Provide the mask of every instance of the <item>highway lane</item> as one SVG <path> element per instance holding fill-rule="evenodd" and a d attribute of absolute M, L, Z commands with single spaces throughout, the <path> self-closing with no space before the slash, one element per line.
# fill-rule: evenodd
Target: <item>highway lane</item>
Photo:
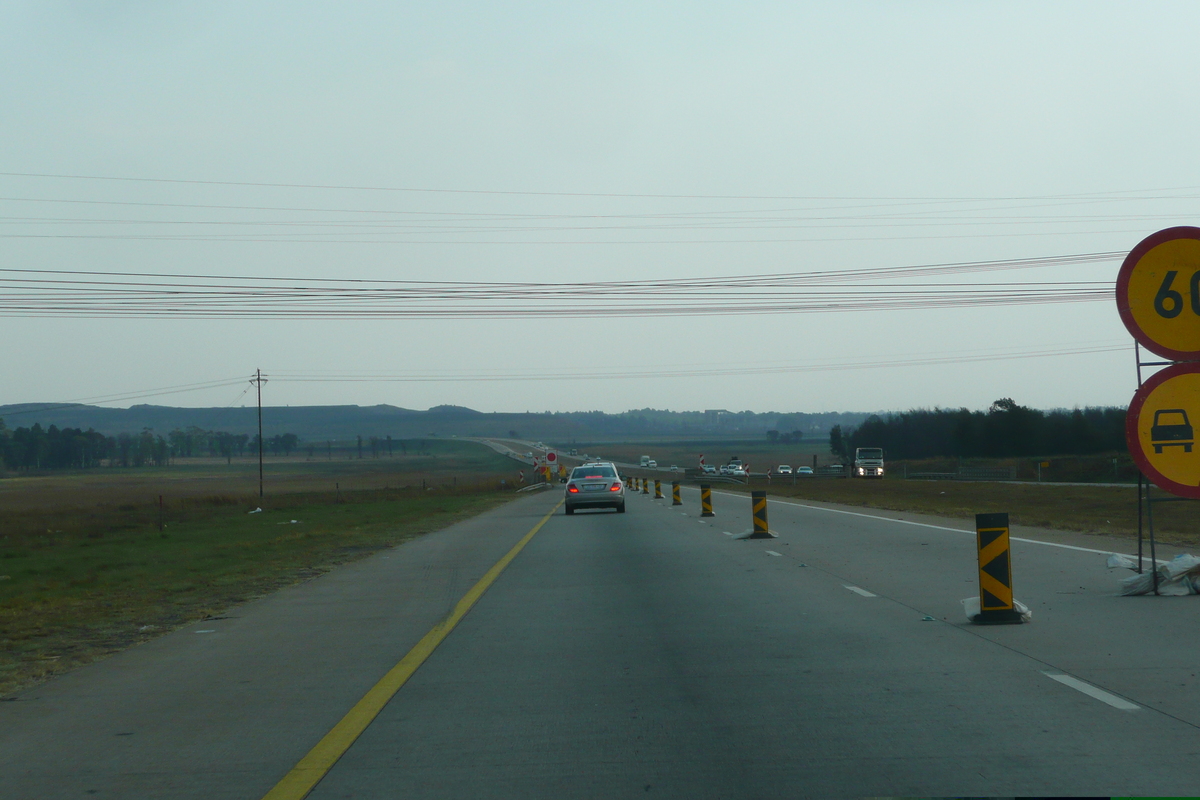
<path fill-rule="evenodd" d="M 1079 560 L 1080 552 L 1048 547 L 1023 579 L 1040 611 L 1033 625 L 980 628 L 966 625 L 958 601 L 974 591 L 973 543 L 967 535 L 947 532 L 934 541 L 926 529 L 803 508 L 772 508 L 774 522 L 798 527 L 770 541 L 738 541 L 727 535 L 750 525 L 748 498 L 725 498 L 744 509 L 709 521 L 639 494 L 625 516 L 601 512 L 554 518 L 322 782 L 312 797 L 598 797 L 648 793 L 671 797 L 865 796 L 870 795 L 1193 793 L 1199 776 L 1194 684 L 1173 684 L 1186 652 L 1165 668 L 1146 660 L 1181 650 L 1159 641 L 1147 651 L 1108 661 L 1128 625 L 1168 616 L 1167 628 L 1192 612 L 1187 600 L 1150 602 L 1112 597 L 1113 577 Z M 1120 671 L 1137 674 L 1123 686 L 1133 699 L 1054 679 L 1089 678 L 1118 691 L 1107 678 Z M 1068 584 L 1087 587 L 1085 594 L 1057 595 Z M 1167 714 L 1155 710 L 1155 699 L 1172 701 Z"/>
<path fill-rule="evenodd" d="M 929 518 L 907 513 L 838 508 L 780 500 L 769 502 L 773 530 L 781 531 L 781 540 L 799 548 L 810 565 L 956 625 L 1006 647 L 1013 647 L 1056 668 L 1101 685 L 1145 705 L 1200 725 L 1200 693 L 1195 659 L 1182 644 L 1182 632 L 1194 626 L 1199 611 L 1191 598 L 1119 597 L 1118 580 L 1133 573 L 1106 568 L 1107 552 L 1130 552 L 1131 541 L 1121 546 L 1106 538 L 1016 526 L 1011 529 L 1014 594 L 1034 611 L 1034 624 L 1019 626 L 966 626 L 959 600 L 977 594 L 975 539 L 969 522 Z M 719 492 L 715 503 L 728 503 L 733 510 L 749 506 L 746 496 Z M 1181 550 L 1160 545 L 1159 559 L 1170 559 Z M 698 499 L 698 490 L 685 494 Z"/>
<path fill-rule="evenodd" d="M 1179 639 L 1194 623 L 1194 598 L 1121 598 L 1101 555 L 1017 542 L 1013 553 L 1016 592 L 1036 613 L 1029 626 L 967 626 L 958 601 L 976 591 L 971 535 L 898 522 L 891 515 L 770 503 L 772 540 L 738 541 L 729 535 L 750 529 L 749 497 L 718 494 L 716 519 L 699 520 L 697 494 L 689 490 L 682 508 L 641 495 L 629 497 L 629 512 L 554 515 L 318 785 L 311 797 L 605 797 L 631 794 L 676 797 L 1107 794 L 1195 794 L 1200 706 L 1190 648 Z M 561 496 L 555 489 L 239 609 L 226 619 L 187 629 L 35 689 L 0 709 L 0 797 L 220 797 L 261 797 Z M 1088 681 L 1109 694 L 1089 695 L 1046 674 Z M 958 521 L 923 520 L 938 526 L 966 528 Z"/>
<path fill-rule="evenodd" d="M 451 609 L 479 578 L 546 514 L 558 498 L 534 495 L 234 609 L 222 617 L 197 623 L 13 696 L 0 704 L 0 798 L 261 798 L 339 719 Z"/>

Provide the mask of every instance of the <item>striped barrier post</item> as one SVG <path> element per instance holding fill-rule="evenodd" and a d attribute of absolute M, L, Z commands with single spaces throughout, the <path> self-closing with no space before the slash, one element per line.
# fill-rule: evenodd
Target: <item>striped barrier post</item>
<path fill-rule="evenodd" d="M 980 597 L 980 612 L 972 618 L 973 622 L 984 624 L 1018 624 L 1023 622 L 1022 616 L 1014 607 L 1011 569 L 1009 519 L 1008 513 L 985 513 L 976 515 Z"/>
<path fill-rule="evenodd" d="M 700 488 L 701 490 L 701 500 L 702 510 L 701 517 L 711 517 L 715 516 L 712 509 L 711 486 L 702 484 Z"/>
<path fill-rule="evenodd" d="M 654 499 L 664 499 L 662 492 L 660 479 L 654 479 Z"/>
<path fill-rule="evenodd" d="M 649 489 L 650 483 L 648 479 L 642 478 L 642 494 L 647 495 L 649 494 Z"/>
<path fill-rule="evenodd" d="M 672 497 L 673 499 L 672 506 L 678 506 L 682 505 L 680 484 L 679 480 L 672 483 Z"/>
<path fill-rule="evenodd" d="M 767 493 L 763 491 L 752 491 L 753 532 L 742 538 L 774 538 L 775 534 L 771 533 L 768 526 L 767 509 Z"/>

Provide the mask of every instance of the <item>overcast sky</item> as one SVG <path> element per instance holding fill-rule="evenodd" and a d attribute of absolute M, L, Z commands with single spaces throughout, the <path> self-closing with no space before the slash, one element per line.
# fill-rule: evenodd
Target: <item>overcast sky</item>
<path fill-rule="evenodd" d="M 0 12 L 0 268 L 319 279 L 573 283 L 837 271 L 1126 251 L 1156 229 L 1200 220 L 1198 3 L 777 3 L 580 4 L 51 2 L 8 0 Z M 0 403 L 118 398 L 205 381 L 219 388 L 111 402 L 207 406 L 247 403 L 242 382 L 258 367 L 267 375 L 266 404 L 463 405 L 485 411 L 673 409 L 820 411 L 987 405 L 1001 396 L 1040 408 L 1127 404 L 1135 387 L 1132 345 L 1111 300 L 985 307 L 677 317 L 462 319 L 53 318 L 0 310 Z M 926 278 L 924 284 L 1114 281 L 1120 259 Z"/>

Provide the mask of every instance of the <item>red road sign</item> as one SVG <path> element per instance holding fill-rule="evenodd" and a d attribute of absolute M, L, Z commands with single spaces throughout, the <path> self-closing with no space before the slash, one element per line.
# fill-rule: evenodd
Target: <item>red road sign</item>
<path fill-rule="evenodd" d="M 1179 226 L 1163 230 L 1151 235 L 1134 247 L 1123 263 L 1117 279 L 1116 298 L 1119 313 L 1125 326 L 1137 341 L 1153 353 L 1177 361 L 1200 361 L 1200 227 Z"/>

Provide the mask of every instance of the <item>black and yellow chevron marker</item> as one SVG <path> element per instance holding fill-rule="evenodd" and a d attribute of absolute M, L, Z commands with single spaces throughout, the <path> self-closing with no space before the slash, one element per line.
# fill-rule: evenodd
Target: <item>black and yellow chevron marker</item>
<path fill-rule="evenodd" d="M 973 619 L 977 622 L 1022 622 L 1020 615 L 1014 608 L 1010 547 L 1009 517 L 1007 513 L 976 514 L 980 596 L 980 613 Z"/>
<path fill-rule="evenodd" d="M 702 517 L 710 517 L 715 516 L 712 509 L 711 487 L 708 485 L 700 485 L 701 493 Z"/>
<path fill-rule="evenodd" d="M 642 485 L 642 494 L 649 495 L 649 488 L 650 484 L 649 479 L 645 479 L 641 479 Z"/>
<path fill-rule="evenodd" d="M 672 505 L 677 506 L 682 505 L 681 496 L 681 486 L 679 481 L 674 481 L 672 484 L 672 496 L 673 500 Z"/>
<path fill-rule="evenodd" d="M 664 499 L 662 492 L 660 479 L 654 479 L 654 499 Z"/>
<path fill-rule="evenodd" d="M 753 530 L 748 534 L 739 538 L 751 539 L 760 538 L 774 538 L 775 534 L 771 533 L 768 526 L 767 507 L 767 493 L 763 491 L 752 491 Z"/>

